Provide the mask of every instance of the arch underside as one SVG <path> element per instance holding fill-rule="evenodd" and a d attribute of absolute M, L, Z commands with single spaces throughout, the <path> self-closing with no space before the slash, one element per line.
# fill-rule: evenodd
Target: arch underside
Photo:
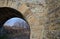
<path fill-rule="evenodd" d="M 11 8 L 3 7 L 1 8 L 0 9 L 0 25 L 1 27 L 3 23 L 7 20 L 14 17 L 18 17 L 24 19 L 25 20 L 22 14 L 16 10 Z"/>

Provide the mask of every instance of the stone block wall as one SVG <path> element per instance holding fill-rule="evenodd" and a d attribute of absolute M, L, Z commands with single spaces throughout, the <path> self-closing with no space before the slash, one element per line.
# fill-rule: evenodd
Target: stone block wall
<path fill-rule="evenodd" d="M 48 20 L 49 20 L 47 25 L 46 28 L 46 35 L 45 39 L 60 39 L 60 14 L 59 16 L 60 12 L 60 0 L 46 0 L 46 2 L 48 9 Z"/>
<path fill-rule="evenodd" d="M 59 23 L 60 15 L 59 16 L 60 12 L 60 2 L 59 4 L 60 1 L 58 0 L 0 0 L 0 7 L 10 7 L 15 9 L 21 12 L 21 13 L 25 18 L 28 22 L 30 26 L 31 31 L 30 38 L 31 39 L 59 39 L 60 37 L 59 38 L 59 34 L 60 28 L 59 30 L 60 26 L 59 28 L 60 21 Z M 22 13 L 20 10 L 23 8 L 20 9 L 20 7 L 23 5 L 21 4 L 26 4 L 27 8 L 28 7 L 30 8 L 25 12 Z"/>

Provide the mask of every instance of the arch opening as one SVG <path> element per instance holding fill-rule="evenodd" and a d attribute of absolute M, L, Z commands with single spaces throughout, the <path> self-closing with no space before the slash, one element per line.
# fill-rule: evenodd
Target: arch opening
<path fill-rule="evenodd" d="M 16 17 L 17 17 L 21 18 L 25 20 L 23 15 L 20 13 L 22 12 L 20 12 L 15 9 L 7 7 L 1 7 L 0 10 L 0 28 L 5 22 L 6 21 L 11 18 Z"/>
<path fill-rule="evenodd" d="M 29 32 L 28 38 L 26 39 L 30 39 L 30 28 L 29 24 L 27 22 L 24 17 L 21 13 L 22 12 L 20 12 L 15 9 L 8 7 L 1 7 L 0 10 L 0 28 L 3 27 L 4 28 L 3 31 L 5 28 L 3 26 L 7 20 L 11 19 L 16 17 L 19 18 L 23 19 L 28 25 L 29 29 L 26 30 L 29 30 L 28 32 Z M 21 38 L 24 39 L 26 38 Z M 5 32 L 4 30 L 3 32 Z M 2 32 L 1 34 L 3 34 Z M 23 31 L 23 30 L 22 29 L 22 31 Z"/>

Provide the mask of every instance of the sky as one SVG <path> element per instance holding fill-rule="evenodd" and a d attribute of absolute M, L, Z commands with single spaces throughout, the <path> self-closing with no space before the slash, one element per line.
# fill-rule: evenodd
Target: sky
<path fill-rule="evenodd" d="M 3 26 L 13 27 L 13 26 L 17 27 L 21 27 L 26 28 L 28 27 L 28 25 L 24 20 L 20 18 L 15 17 L 13 18 L 12 18 L 6 21 Z"/>

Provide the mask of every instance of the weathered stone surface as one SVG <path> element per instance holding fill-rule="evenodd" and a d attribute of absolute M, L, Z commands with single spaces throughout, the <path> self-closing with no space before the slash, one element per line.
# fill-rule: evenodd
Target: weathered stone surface
<path fill-rule="evenodd" d="M 59 33 L 60 29 L 60 0 L 7 0 L 9 1 L 5 0 L 0 0 L 0 7 L 10 7 L 16 9 L 22 13 L 22 14 L 28 22 L 30 26 L 31 31 L 30 38 L 31 39 L 60 39 L 60 34 L 59 36 L 60 31 Z M 28 6 L 29 8 L 30 9 L 27 8 Z M 23 6 L 21 5 L 24 4 Z M 25 4 L 26 4 L 26 5 L 25 6 Z M 21 7 L 21 6 L 22 6 L 23 7 Z M 21 12 L 20 10 L 21 9 Z"/>
<path fill-rule="evenodd" d="M 18 10 L 22 12 L 20 13 L 25 13 L 29 8 L 26 4 L 22 4 L 18 9 L 20 9 Z"/>
<path fill-rule="evenodd" d="M 43 38 L 44 27 L 43 26 L 44 26 L 44 24 L 46 21 L 44 19 L 46 18 L 44 17 L 46 14 L 45 14 L 46 11 L 45 11 L 45 7 L 47 6 L 45 5 L 45 0 L 19 0 L 19 1 L 18 0 L 17 1 L 16 0 L 9 0 L 7 1 L 7 0 L 4 1 L 4 4 L 3 3 L 1 3 L 2 4 L 1 7 L 10 7 L 18 10 L 19 12 L 20 6 L 25 3 L 27 7 L 29 7 L 30 9 L 26 10 L 26 7 L 24 6 L 21 9 L 24 10 L 22 14 L 25 16 L 25 18 L 28 22 L 30 26 L 30 29 L 31 29 L 30 39 L 42 39 Z M 1 0 L 0 1 L 1 2 Z M 2 6 L 2 5 L 4 5 Z M 22 9 L 23 8 L 23 9 Z M 25 9 L 25 10 L 24 9 Z M 26 11 L 25 11 L 26 10 Z M 21 11 L 20 11 L 21 12 Z M 40 18 L 41 17 L 41 18 Z M 40 20 L 41 19 L 41 20 Z M 44 22 L 43 21 L 44 21 Z M 43 24 L 42 23 L 43 23 Z M 42 25 L 41 24 L 42 24 Z"/>
<path fill-rule="evenodd" d="M 59 30 L 60 32 L 60 14 L 59 16 L 60 12 L 59 14 L 60 10 L 60 1 L 58 0 L 48 0 L 50 1 L 47 0 L 46 3 L 47 3 L 48 11 L 48 17 L 49 19 L 48 26 L 46 26 L 46 34 L 45 39 L 60 39 Z"/>

